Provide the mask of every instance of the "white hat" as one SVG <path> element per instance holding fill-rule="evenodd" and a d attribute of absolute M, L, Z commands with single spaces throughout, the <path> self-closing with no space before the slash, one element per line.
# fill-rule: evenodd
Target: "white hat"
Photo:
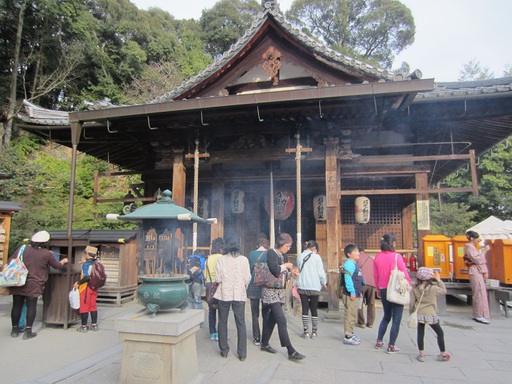
<path fill-rule="evenodd" d="M 44 243 L 49 241 L 50 239 L 50 234 L 46 231 L 39 231 L 32 236 L 31 241 L 35 243 Z"/>

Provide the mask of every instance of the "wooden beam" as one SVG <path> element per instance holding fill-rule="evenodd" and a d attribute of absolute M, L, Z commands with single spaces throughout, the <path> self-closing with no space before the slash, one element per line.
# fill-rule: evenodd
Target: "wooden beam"
<path fill-rule="evenodd" d="M 387 156 L 365 157 L 360 157 L 354 160 L 354 163 L 364 164 L 371 163 L 382 163 L 405 162 L 434 161 L 445 160 L 471 160 L 471 154 L 459 154 L 457 155 L 453 154 L 451 155 L 445 155 L 423 156 Z"/>
<path fill-rule="evenodd" d="M 416 166 L 400 166 L 392 168 L 388 167 L 363 167 L 365 168 L 358 167 L 342 168 L 341 173 L 342 178 L 354 177 L 358 177 L 370 175 L 377 175 L 383 177 L 408 176 L 413 175 L 419 172 L 425 172 L 430 173 L 430 168 L 422 165 Z"/>
<path fill-rule="evenodd" d="M 470 150 L 470 163 L 472 182 L 473 193 L 474 197 L 479 195 L 478 186 L 477 172 L 476 167 L 475 150 L 471 149 L 473 150 Z"/>
<path fill-rule="evenodd" d="M 425 188 L 417 189 L 419 188 L 411 189 L 391 189 L 369 190 L 346 190 L 338 192 L 339 197 L 343 196 L 366 195 L 390 195 L 413 194 L 425 194 L 431 193 L 435 194 L 444 193 L 460 193 L 473 192 L 473 187 L 461 187 L 459 188 Z"/>

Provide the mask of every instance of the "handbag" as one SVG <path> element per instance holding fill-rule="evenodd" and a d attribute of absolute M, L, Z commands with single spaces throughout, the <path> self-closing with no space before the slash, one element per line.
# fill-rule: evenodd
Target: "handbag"
<path fill-rule="evenodd" d="M 275 277 L 269 270 L 267 262 L 259 262 L 259 257 L 255 263 L 253 268 L 254 274 L 254 285 L 261 286 L 269 288 L 274 288 L 281 289 L 285 288 L 286 280 L 286 272 L 281 272 L 279 277 Z"/>
<path fill-rule="evenodd" d="M 391 272 L 387 288 L 386 297 L 387 300 L 393 303 L 404 305 L 408 304 L 410 301 L 410 285 L 405 276 L 404 272 L 398 269 L 397 260 L 398 254 L 395 254 L 395 267 Z"/>
<path fill-rule="evenodd" d="M 408 328 L 415 329 L 418 327 L 418 319 L 417 314 L 419 307 L 420 304 L 424 294 L 424 289 L 420 298 L 420 299 L 416 304 L 414 311 L 411 313 L 407 319 L 407 324 Z"/>
<path fill-rule="evenodd" d="M 0 287 L 17 287 L 25 285 L 27 277 L 29 272 L 24 263 L 23 262 L 23 255 L 26 245 L 23 245 L 18 253 L 17 257 L 12 259 L 7 266 L 5 266 L 2 273 L 0 273 Z"/>
<path fill-rule="evenodd" d="M 68 297 L 71 308 L 75 309 L 79 309 L 80 307 L 80 295 L 78 289 L 74 288 L 69 292 L 69 293 Z"/>
<path fill-rule="evenodd" d="M 215 282 L 211 282 L 206 288 L 205 299 L 210 308 L 214 309 L 218 308 L 218 301 L 214 296 L 216 292 L 219 285 L 219 284 Z M 211 281 L 211 275 L 209 269 L 207 261 L 206 263 L 206 267 L 208 275 L 209 280 Z"/>

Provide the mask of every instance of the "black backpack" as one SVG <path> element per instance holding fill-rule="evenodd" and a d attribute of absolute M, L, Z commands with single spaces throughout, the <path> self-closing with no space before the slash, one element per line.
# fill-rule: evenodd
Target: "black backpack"
<path fill-rule="evenodd" d="M 97 290 L 105 285 L 107 278 L 107 276 L 105 272 L 105 268 L 103 264 L 96 260 L 93 263 L 91 268 L 90 279 L 88 283 L 88 287 L 94 290 Z"/>

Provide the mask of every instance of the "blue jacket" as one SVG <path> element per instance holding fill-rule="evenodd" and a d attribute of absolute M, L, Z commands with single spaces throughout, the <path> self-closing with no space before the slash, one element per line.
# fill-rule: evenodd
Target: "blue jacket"
<path fill-rule="evenodd" d="M 350 275 L 344 274 L 345 284 L 345 289 L 344 293 L 348 293 L 357 297 L 361 297 L 364 283 L 364 280 L 361 269 L 359 267 L 352 259 L 347 259 L 344 264 L 344 269 L 351 274 Z"/>

